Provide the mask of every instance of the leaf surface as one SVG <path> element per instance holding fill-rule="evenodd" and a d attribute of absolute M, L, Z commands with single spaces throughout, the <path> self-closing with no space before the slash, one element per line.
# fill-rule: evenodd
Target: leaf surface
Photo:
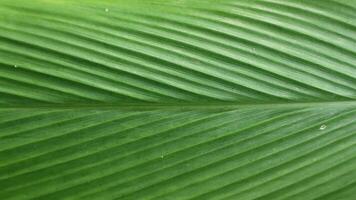
<path fill-rule="evenodd" d="M 0 5 L 0 199 L 12 200 L 31 199 L 83 199 L 162 200 L 166 199 L 253 200 L 311 199 L 354 200 L 356 192 L 356 0 L 317 1 L 273 0 L 146 0 L 108 0 L 104 1 L 92 0 L 1 0 Z"/>

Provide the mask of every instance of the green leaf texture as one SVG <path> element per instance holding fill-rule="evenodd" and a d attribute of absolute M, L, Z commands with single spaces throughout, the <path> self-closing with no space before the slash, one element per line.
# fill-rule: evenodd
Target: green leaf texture
<path fill-rule="evenodd" d="M 77 199 L 100 200 L 268 200 L 354 200 L 356 196 L 356 0 L 124 0 L 0 0 L 0 200 L 72 200 Z"/>

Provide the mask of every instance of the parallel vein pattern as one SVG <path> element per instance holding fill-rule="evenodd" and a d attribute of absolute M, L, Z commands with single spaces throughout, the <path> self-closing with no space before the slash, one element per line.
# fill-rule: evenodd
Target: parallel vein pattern
<path fill-rule="evenodd" d="M 147 111 L 143 112 L 99 111 L 71 111 L 48 113 L 34 113 L 30 116 L 19 117 L 1 124 L 1 128 L 9 134 L 0 137 L 4 144 L 0 152 L 0 173 L 1 197 L 5 199 L 72 199 L 77 198 L 100 199 L 191 199 L 209 199 L 236 198 L 249 199 L 274 195 L 273 191 L 286 191 L 283 195 L 294 194 L 354 170 L 356 131 L 356 110 L 347 108 L 261 109 L 247 109 L 227 111 Z M 21 121 L 22 127 L 16 132 L 11 132 L 15 127 L 10 125 Z M 37 119 L 42 121 L 37 128 L 30 123 Z M 313 177 L 309 185 L 299 183 Z M 354 179 L 348 176 L 348 182 L 353 183 Z M 61 115 L 67 115 L 66 121 L 62 120 Z M 338 184 L 333 189 L 341 188 L 343 184 Z M 317 174 L 328 173 L 326 178 Z M 332 173 L 333 166 L 337 166 L 336 171 Z M 29 112 L 23 109 L 24 114 Z"/>
<path fill-rule="evenodd" d="M 32 0 L 1 0 L 0 5 L 0 200 L 46 199 L 72 200 L 77 199 L 168 200 L 270 200 L 303 199 L 354 200 L 356 192 L 356 0 L 338 0 L 313 1 L 299 0 L 148 0 L 105 0 Z"/>
<path fill-rule="evenodd" d="M 224 3 L 198 4 L 194 1 L 178 3 L 154 1 L 143 3 L 114 4 L 76 3 L 64 1 L 53 5 L 49 3 L 43 5 L 42 1 L 18 4 L 4 1 L 1 9 L 0 50 L 1 58 L 1 91 L 4 95 L 0 102 L 7 104 L 16 104 L 20 101 L 57 103 L 78 102 L 84 103 L 99 102 L 130 102 L 135 101 L 156 102 L 228 101 L 246 103 L 259 102 L 354 100 L 356 95 L 355 42 L 355 23 L 347 12 L 337 15 L 325 16 L 317 12 L 301 9 L 303 3 L 266 1 L 228 1 Z M 331 9 L 339 5 L 328 1 Z M 30 92 L 29 88 L 35 88 L 36 93 Z M 312 9 L 315 3 L 310 3 Z M 324 5 L 319 12 L 324 11 Z"/>

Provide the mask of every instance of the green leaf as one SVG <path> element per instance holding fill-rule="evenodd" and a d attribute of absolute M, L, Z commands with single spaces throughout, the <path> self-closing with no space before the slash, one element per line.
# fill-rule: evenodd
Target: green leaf
<path fill-rule="evenodd" d="M 280 200 L 284 199 L 353 200 L 356 195 L 356 0 L 326 0 L 322 1 L 290 0 L 106 0 L 1 0 L 0 5 L 0 199 L 9 200 L 36 199 L 79 199 L 162 200 L 166 199 L 191 200 Z"/>

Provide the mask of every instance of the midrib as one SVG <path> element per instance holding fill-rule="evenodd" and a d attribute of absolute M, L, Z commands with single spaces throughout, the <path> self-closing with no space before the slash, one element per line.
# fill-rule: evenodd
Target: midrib
<path fill-rule="evenodd" d="M 98 110 L 105 109 L 109 110 L 113 109 L 122 110 L 154 110 L 158 109 L 167 110 L 223 110 L 231 109 L 250 108 L 283 108 L 324 107 L 356 107 L 356 100 L 351 100 L 347 101 L 335 101 L 313 102 L 290 102 L 268 103 L 252 103 L 230 102 L 199 103 L 108 103 L 86 104 L 68 104 L 70 103 L 64 104 L 16 104 L 0 105 L 0 110 L 9 109 L 70 109 L 91 109 Z"/>

